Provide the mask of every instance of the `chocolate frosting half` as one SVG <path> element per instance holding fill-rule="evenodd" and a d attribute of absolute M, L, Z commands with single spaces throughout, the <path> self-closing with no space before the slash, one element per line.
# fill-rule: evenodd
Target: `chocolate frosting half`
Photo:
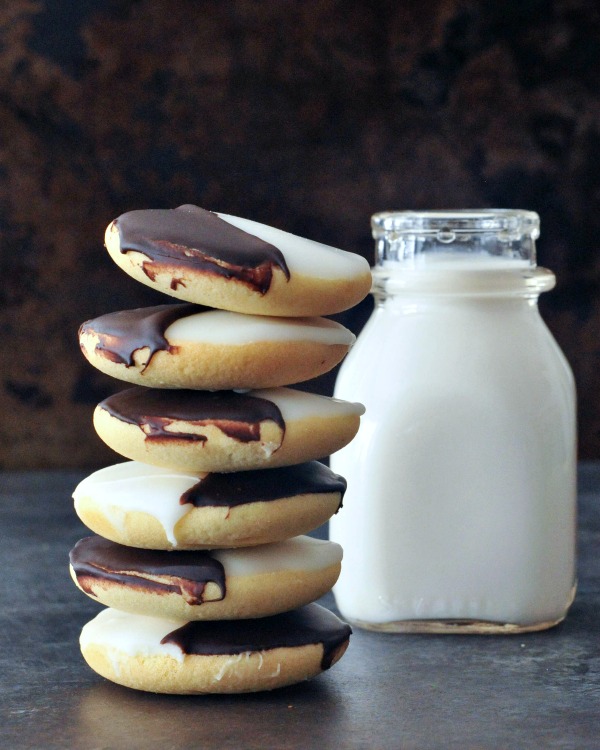
<path fill-rule="evenodd" d="M 242 623 L 238 621 L 193 621 L 166 635 L 160 643 L 176 644 L 184 654 L 195 655 L 218 655 L 262 651 L 282 647 L 294 647 L 321 643 L 325 647 L 321 665 L 323 669 L 328 669 L 331 665 L 337 649 L 348 639 L 352 631 L 350 627 L 329 610 L 314 603 L 292 611 L 265 618 L 247 620 Z"/>
<path fill-rule="evenodd" d="M 160 271 L 172 274 L 171 288 L 186 283 L 176 275 L 182 271 L 207 273 L 242 282 L 264 295 L 270 289 L 274 267 L 280 268 L 288 280 L 291 276 L 284 257 L 279 249 L 255 236 L 230 224 L 214 213 L 188 204 L 175 209 L 156 209 L 131 211 L 120 216 L 114 223 L 120 234 L 120 253 L 135 251 L 142 253 L 147 259 L 142 265 L 144 272 L 152 281 Z"/>
<path fill-rule="evenodd" d="M 149 348 L 149 355 L 143 369 L 147 367 L 156 352 L 161 351 L 173 352 L 174 348 L 169 344 L 164 335 L 167 328 L 176 320 L 209 310 L 207 307 L 190 304 L 166 304 L 157 306 L 141 308 L 110 313 L 85 322 L 80 328 L 80 334 L 90 334 L 99 337 L 94 349 L 107 359 L 119 364 L 124 364 L 129 367 L 134 365 L 134 352 L 144 348 Z"/>
<path fill-rule="evenodd" d="M 179 500 L 181 504 L 191 504 L 196 507 L 213 506 L 232 507 L 252 502 L 269 501 L 306 494 L 327 493 L 341 493 L 340 506 L 346 487 L 346 480 L 318 461 L 312 461 L 298 465 L 281 468 L 236 472 L 232 474 L 211 473 L 184 493 Z"/>
<path fill-rule="evenodd" d="M 98 407 L 105 410 L 112 416 L 122 421 L 140 426 L 148 440 L 185 440 L 206 442 L 205 435 L 171 431 L 167 429 L 174 421 L 188 422 L 196 426 L 211 425 L 216 427 L 229 437 L 242 442 L 260 441 L 260 426 L 263 421 L 273 421 L 285 432 L 285 423 L 278 407 L 272 401 L 232 391 L 163 390 L 137 386 L 112 395 L 100 403 Z"/>
<path fill-rule="evenodd" d="M 190 605 L 202 604 L 206 585 L 210 582 L 216 583 L 220 591 L 219 599 L 223 599 L 226 593 L 225 572 L 222 564 L 207 552 L 185 551 L 156 551 L 123 546 L 107 540 L 100 536 L 90 536 L 79 541 L 70 552 L 70 562 L 82 588 L 93 596 L 93 582 L 97 580 L 109 581 L 122 585 L 149 590 L 155 593 L 179 592 Z"/>

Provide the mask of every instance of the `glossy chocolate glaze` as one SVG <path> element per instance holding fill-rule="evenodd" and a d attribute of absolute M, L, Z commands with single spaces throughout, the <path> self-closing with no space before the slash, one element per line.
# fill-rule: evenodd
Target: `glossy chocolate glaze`
<path fill-rule="evenodd" d="M 95 350 L 107 359 L 119 364 L 124 364 L 129 367 L 134 365 L 134 352 L 147 347 L 149 351 L 144 370 L 158 350 L 172 352 L 175 348 L 170 346 L 164 335 L 170 324 L 182 318 L 211 309 L 206 307 L 190 304 L 166 304 L 157 306 L 134 309 L 110 313 L 85 322 L 80 328 L 80 334 L 91 334 L 99 337 Z"/>
<path fill-rule="evenodd" d="M 238 472 L 231 474 L 211 473 L 184 493 L 180 500 L 181 504 L 189 503 L 197 507 L 212 506 L 232 507 L 248 503 L 263 501 L 272 501 L 283 498 L 306 494 L 321 493 L 340 493 L 340 506 L 346 487 L 345 479 L 331 471 L 328 467 L 317 461 L 312 461 L 303 464 L 281 468 Z"/>
<path fill-rule="evenodd" d="M 242 282 L 264 295 L 270 288 L 274 267 L 279 268 L 289 280 L 290 274 L 284 256 L 278 248 L 228 223 L 214 213 L 195 206 L 186 205 L 175 209 L 155 209 L 131 211 L 120 216 L 114 223 L 120 234 L 120 253 L 135 251 L 142 253 L 147 259 L 142 265 L 144 272 L 152 281 L 160 271 L 172 274 L 171 288 L 175 290 L 180 285 L 186 286 L 184 280 L 176 274 L 187 271 L 215 275 Z"/>
<path fill-rule="evenodd" d="M 222 564 L 208 553 L 192 551 L 155 551 L 123 546 L 107 540 L 99 536 L 90 536 L 79 541 L 70 552 L 70 563 L 83 590 L 92 595 L 94 581 L 101 580 L 157 593 L 179 592 L 190 605 L 201 605 L 206 585 L 210 582 L 216 583 L 221 593 L 220 599 L 224 598 L 226 593 L 225 572 Z"/>
<path fill-rule="evenodd" d="M 330 611 L 319 605 L 314 603 L 295 610 L 269 617 L 238 622 L 231 621 L 211 622 L 190 622 L 165 636 L 160 643 L 176 644 L 187 655 L 218 655 L 262 651 L 282 647 L 293 647 L 323 643 L 324 651 L 321 665 L 323 670 L 330 668 L 337 649 L 351 636 L 351 628 Z"/>
<path fill-rule="evenodd" d="M 137 386 L 112 395 L 100 403 L 100 407 L 119 420 L 139 426 L 144 431 L 147 440 L 181 440 L 205 442 L 208 438 L 201 434 L 180 433 L 166 429 L 175 421 L 188 422 L 197 426 L 213 425 L 229 437 L 242 442 L 260 441 L 260 426 L 263 421 L 273 421 L 285 432 L 285 423 L 278 407 L 272 402 L 232 391 L 161 390 Z"/>

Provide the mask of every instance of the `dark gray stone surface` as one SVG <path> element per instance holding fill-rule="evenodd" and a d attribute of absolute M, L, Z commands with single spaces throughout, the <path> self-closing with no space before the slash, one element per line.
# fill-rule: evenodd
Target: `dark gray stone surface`
<path fill-rule="evenodd" d="M 586 750 L 600 747 L 600 568 L 597 552 L 600 540 L 600 464 L 585 464 L 580 471 L 580 585 L 573 608 L 563 625 L 543 633 L 504 637 L 388 635 L 355 631 L 347 655 L 329 672 L 308 683 L 267 694 L 241 696 L 177 697 L 142 694 L 109 683 L 89 671 L 79 653 L 77 641 L 80 628 L 100 607 L 75 589 L 67 574 L 68 549 L 85 531 L 72 510 L 70 492 L 82 474 L 75 472 L 0 473 L 0 747 L 12 750 L 114 750 L 201 748 L 208 750 L 285 748 L 458 749 L 496 750 L 521 748 Z M 324 603 L 334 606 L 331 596 Z"/>

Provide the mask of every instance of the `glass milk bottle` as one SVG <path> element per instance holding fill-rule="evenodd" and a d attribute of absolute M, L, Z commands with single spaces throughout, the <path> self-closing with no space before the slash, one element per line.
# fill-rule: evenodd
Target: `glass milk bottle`
<path fill-rule="evenodd" d="M 344 545 L 343 571 L 333 593 L 342 615 L 355 624 L 372 630 L 410 632 L 511 633 L 548 628 L 562 620 L 575 596 L 576 426 L 574 382 L 567 362 L 539 314 L 537 295 L 554 287 L 555 275 L 535 264 L 535 240 L 539 235 L 539 217 L 533 212 L 513 210 L 455 211 L 378 213 L 371 220 L 377 251 L 374 280 L 375 311 L 340 370 L 334 396 L 364 403 L 366 410 L 357 438 L 331 458 L 332 468 L 349 480 L 343 510 L 330 521 L 330 538 Z"/>

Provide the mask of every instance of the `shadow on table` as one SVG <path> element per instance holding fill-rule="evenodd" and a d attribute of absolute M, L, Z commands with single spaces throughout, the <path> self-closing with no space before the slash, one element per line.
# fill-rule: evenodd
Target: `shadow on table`
<path fill-rule="evenodd" d="M 81 692 L 71 729 L 75 746 L 82 747 L 93 737 L 94 747 L 113 747 L 125 750 L 154 747 L 178 748 L 182 747 L 231 748 L 302 747 L 310 727 L 311 742 L 330 744 L 335 738 L 333 728 L 344 721 L 344 700 L 333 685 L 317 680 L 270 692 L 239 695 L 173 696 L 132 691 L 107 682 L 96 684 Z"/>

